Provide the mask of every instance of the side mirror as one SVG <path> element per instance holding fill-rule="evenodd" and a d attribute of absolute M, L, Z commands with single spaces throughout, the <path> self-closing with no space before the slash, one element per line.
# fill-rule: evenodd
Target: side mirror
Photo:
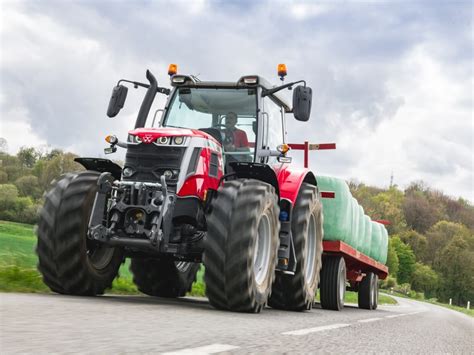
<path fill-rule="evenodd" d="M 115 117 L 120 111 L 123 107 L 125 102 L 128 91 L 128 88 L 122 85 L 118 85 L 113 88 L 113 89 L 108 108 L 107 112 L 107 116 L 110 117 Z"/>
<path fill-rule="evenodd" d="M 293 91 L 293 110 L 294 116 L 297 120 L 302 121 L 308 121 L 310 116 L 311 111 L 312 99 L 312 89 L 307 86 L 297 86 Z"/>

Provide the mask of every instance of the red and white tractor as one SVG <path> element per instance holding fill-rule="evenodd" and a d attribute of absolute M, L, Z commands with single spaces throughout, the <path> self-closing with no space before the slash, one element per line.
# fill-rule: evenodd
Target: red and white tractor
<path fill-rule="evenodd" d="M 266 305 L 279 309 L 294 310 L 311 310 L 319 281 L 323 250 L 322 207 L 315 175 L 307 168 L 292 168 L 286 138 L 287 114 L 292 113 L 297 120 L 307 121 L 310 115 L 312 92 L 303 80 L 274 86 L 258 75 L 243 76 L 236 81 L 224 82 L 202 81 L 193 76 L 176 74 L 176 67 L 170 66 L 171 89 L 159 87 L 150 70 L 145 73 L 149 83 L 120 80 L 113 91 L 107 114 L 114 118 L 124 105 L 127 94 L 126 84 L 147 89 L 133 130 L 129 132 L 125 142 L 112 135 L 106 138 L 110 145 L 105 151 L 110 154 L 120 148 L 127 149 L 123 168 L 107 159 L 93 158 L 76 158 L 87 170 L 63 176 L 47 194 L 37 229 L 39 265 L 45 283 L 56 293 L 78 295 L 97 295 L 109 288 L 125 258 L 131 258 L 131 270 L 138 289 L 145 294 L 162 297 L 182 297 L 189 291 L 201 262 L 205 267 L 206 294 L 214 307 L 238 312 L 258 312 Z M 159 123 L 148 114 L 157 93 L 169 96 Z M 287 102 L 281 92 L 285 88 L 293 91 L 292 103 Z M 281 79 L 287 74 L 284 65 L 279 65 Z"/>

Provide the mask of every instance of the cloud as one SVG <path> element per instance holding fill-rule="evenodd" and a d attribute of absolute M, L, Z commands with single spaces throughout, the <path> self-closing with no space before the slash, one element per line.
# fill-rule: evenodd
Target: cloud
<path fill-rule="evenodd" d="M 71 2 L 47 1 L 2 2 L 0 35 L 1 45 L 1 136 L 7 138 L 12 153 L 22 144 L 40 145 L 46 142 L 52 146 L 74 150 L 80 154 L 97 156 L 102 153 L 104 135 L 113 133 L 123 137 L 133 125 L 144 90 L 130 90 L 124 111 L 115 119 L 106 118 L 105 113 L 112 87 L 120 77 L 143 81 L 146 68 L 153 70 L 161 85 L 167 85 L 167 63 L 178 63 L 180 72 L 196 74 L 203 80 L 235 80 L 245 74 L 259 73 L 277 84 L 276 65 L 284 61 L 289 67 L 288 80 L 304 78 L 313 89 L 314 97 L 311 121 L 306 125 L 289 118 L 289 141 L 337 142 L 338 150 L 314 153 L 311 162 L 317 173 L 359 180 L 386 187 L 393 170 L 396 183 L 403 186 L 416 179 L 424 179 L 430 184 L 454 195 L 472 196 L 472 145 L 473 133 L 472 110 L 472 5 L 468 2 L 430 4 L 419 1 L 403 7 L 396 3 L 312 2 L 218 2 L 198 1 Z M 164 106 L 165 97 L 160 96 L 153 109 Z M 301 162 L 301 156 L 294 152 L 296 162 Z M 23 132 L 21 138 L 13 133 L 19 130 Z"/>

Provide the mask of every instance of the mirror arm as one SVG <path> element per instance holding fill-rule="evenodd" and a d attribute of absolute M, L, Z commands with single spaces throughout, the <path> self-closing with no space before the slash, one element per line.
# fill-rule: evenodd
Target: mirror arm
<path fill-rule="evenodd" d="M 150 86 L 151 85 L 139 82 L 131 81 L 124 79 L 122 79 L 118 81 L 117 86 L 121 84 L 119 83 L 126 82 L 132 84 L 133 84 L 135 89 L 139 87 L 138 86 L 148 89 Z M 167 95 L 169 95 L 171 91 L 169 88 L 159 87 L 157 87 L 157 92 Z"/>
<path fill-rule="evenodd" d="M 264 97 L 270 95 L 286 88 L 287 88 L 291 89 L 293 85 L 297 84 L 298 83 L 304 83 L 305 88 L 306 86 L 306 81 L 304 80 L 301 80 L 297 81 L 286 84 L 270 89 L 264 89 L 262 92 L 262 97 Z"/>

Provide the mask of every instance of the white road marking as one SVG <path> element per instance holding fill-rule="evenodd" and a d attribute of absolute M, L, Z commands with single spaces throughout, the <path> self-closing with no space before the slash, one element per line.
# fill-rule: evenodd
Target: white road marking
<path fill-rule="evenodd" d="M 346 327 L 350 326 L 350 324 L 331 324 L 333 325 L 322 326 L 318 327 L 301 329 L 292 331 L 284 332 L 280 334 L 285 335 L 298 335 L 296 336 L 304 335 L 316 332 L 318 332 L 335 329 Z"/>
<path fill-rule="evenodd" d="M 381 318 L 370 318 L 368 319 L 364 319 L 358 320 L 358 322 L 363 323 L 372 322 L 377 321 L 383 319 Z"/>
<path fill-rule="evenodd" d="M 404 315 L 406 314 L 393 314 L 395 315 L 390 315 L 384 317 L 386 318 L 394 318 L 399 317 Z"/>
<path fill-rule="evenodd" d="M 194 348 L 187 348 L 170 352 L 162 353 L 164 355 L 204 355 L 211 354 L 228 351 L 233 350 L 239 348 L 238 346 L 234 346 L 226 344 L 213 344 Z"/>
<path fill-rule="evenodd" d="M 426 311 L 415 311 L 417 312 L 413 312 L 406 314 L 409 315 L 413 315 L 421 313 L 424 313 Z"/>

